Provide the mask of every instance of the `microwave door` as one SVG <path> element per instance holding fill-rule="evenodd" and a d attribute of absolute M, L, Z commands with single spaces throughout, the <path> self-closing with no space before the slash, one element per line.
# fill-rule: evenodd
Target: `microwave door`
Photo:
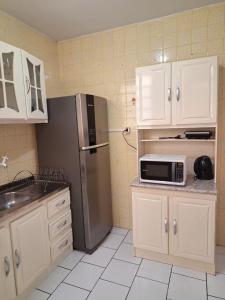
<path fill-rule="evenodd" d="M 141 161 L 141 179 L 149 181 L 159 181 L 169 182 L 173 181 L 173 179 L 174 175 L 173 174 L 175 171 L 171 162 L 166 162 L 148 161 Z"/>

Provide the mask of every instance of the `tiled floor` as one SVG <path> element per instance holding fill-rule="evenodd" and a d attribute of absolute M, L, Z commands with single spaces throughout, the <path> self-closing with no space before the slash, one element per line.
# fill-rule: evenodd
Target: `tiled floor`
<path fill-rule="evenodd" d="M 121 228 L 113 228 L 112 232 L 98 249 L 91 255 L 86 255 L 82 252 L 76 251 L 70 254 L 26 300 L 123 300 L 209 300 L 225 299 L 225 247 L 217 247 L 217 274 L 214 276 L 167 264 L 152 261 L 135 257 L 132 254 L 132 232 Z"/>

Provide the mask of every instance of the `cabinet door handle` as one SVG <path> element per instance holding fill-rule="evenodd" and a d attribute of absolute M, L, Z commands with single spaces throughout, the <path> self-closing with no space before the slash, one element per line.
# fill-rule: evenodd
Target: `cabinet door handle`
<path fill-rule="evenodd" d="M 180 99 L 180 89 L 181 88 L 177 87 L 176 92 L 176 98 L 178 102 Z"/>
<path fill-rule="evenodd" d="M 19 256 L 19 252 L 16 248 L 15 253 L 15 260 L 16 268 L 19 268 L 21 261 L 20 254 Z"/>
<path fill-rule="evenodd" d="M 30 81 L 27 76 L 26 78 L 27 92 L 27 94 L 29 94 L 31 86 L 30 83 Z"/>
<path fill-rule="evenodd" d="M 65 222 L 60 223 L 57 227 L 59 229 L 63 228 L 67 223 L 67 220 L 63 221 Z"/>
<path fill-rule="evenodd" d="M 66 200 L 65 199 L 62 201 L 57 203 L 56 206 L 57 207 L 61 206 L 65 204 Z"/>
<path fill-rule="evenodd" d="M 10 262 L 8 257 L 6 255 L 4 258 L 4 265 L 5 275 L 8 276 L 10 272 Z"/>
<path fill-rule="evenodd" d="M 177 233 L 177 221 L 178 220 L 174 219 L 173 226 L 173 232 L 175 236 Z"/>
<path fill-rule="evenodd" d="M 171 88 L 168 88 L 168 101 L 171 101 Z"/>
<path fill-rule="evenodd" d="M 168 233 L 168 220 L 166 217 L 164 220 L 165 233 Z"/>
<path fill-rule="evenodd" d="M 59 247 L 59 249 L 63 248 L 67 246 L 69 242 L 68 238 L 66 241 L 62 243 Z"/>

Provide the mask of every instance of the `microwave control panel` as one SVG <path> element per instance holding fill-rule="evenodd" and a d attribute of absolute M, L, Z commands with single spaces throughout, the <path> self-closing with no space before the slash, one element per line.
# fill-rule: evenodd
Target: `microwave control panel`
<path fill-rule="evenodd" d="M 182 162 L 177 162 L 175 167 L 176 173 L 176 182 L 183 182 L 183 170 L 184 166 Z"/>

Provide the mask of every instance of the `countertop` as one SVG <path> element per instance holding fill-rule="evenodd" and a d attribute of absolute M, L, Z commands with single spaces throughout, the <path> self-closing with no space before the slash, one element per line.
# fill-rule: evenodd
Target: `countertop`
<path fill-rule="evenodd" d="M 193 176 L 188 176 L 187 181 L 185 186 L 167 185 L 162 184 L 144 183 L 139 181 L 139 178 L 135 178 L 131 184 L 132 187 L 140 187 L 154 189 L 168 190 L 175 191 L 183 192 L 198 193 L 216 195 L 217 193 L 216 183 L 212 180 L 195 180 Z"/>

